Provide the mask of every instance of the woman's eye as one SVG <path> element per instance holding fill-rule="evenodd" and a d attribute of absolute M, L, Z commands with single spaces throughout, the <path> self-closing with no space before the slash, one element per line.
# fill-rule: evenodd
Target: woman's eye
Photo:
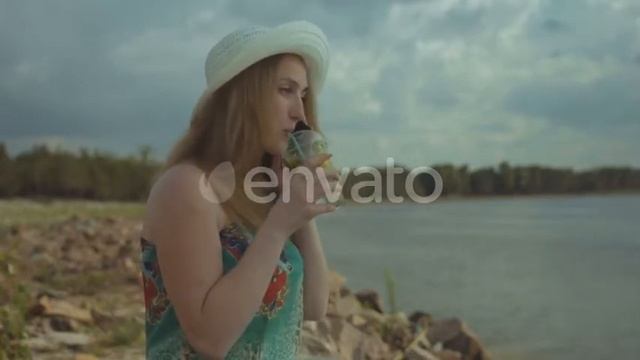
<path fill-rule="evenodd" d="M 287 93 L 291 93 L 292 91 L 292 89 L 290 88 L 281 88 L 280 90 L 283 92 Z"/>

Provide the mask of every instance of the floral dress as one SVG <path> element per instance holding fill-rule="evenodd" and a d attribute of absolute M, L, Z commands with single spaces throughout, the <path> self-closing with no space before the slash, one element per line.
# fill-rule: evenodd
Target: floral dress
<path fill-rule="evenodd" d="M 303 278 L 303 260 L 297 248 L 291 241 L 287 240 L 280 257 L 278 266 L 274 270 L 271 281 L 265 293 L 260 306 L 247 327 L 223 359 L 269 359 L 280 360 L 295 359 L 299 353 L 301 343 Z M 201 359 L 188 342 L 184 333 L 180 327 L 175 311 L 167 296 L 158 263 L 156 249 L 153 243 L 141 237 L 141 260 L 146 314 L 145 325 L 147 359 Z M 253 239 L 253 235 L 241 225 L 233 223 L 220 230 L 224 274 L 228 273 L 237 263 Z"/>

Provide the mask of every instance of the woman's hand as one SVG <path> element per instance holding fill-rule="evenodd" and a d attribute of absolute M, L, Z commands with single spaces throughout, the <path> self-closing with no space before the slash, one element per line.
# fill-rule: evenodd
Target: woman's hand
<path fill-rule="evenodd" d="M 287 237 L 318 215 L 335 211 L 336 207 L 331 204 L 316 204 L 315 202 L 325 195 L 324 187 L 330 188 L 330 182 L 339 179 L 336 171 L 330 172 L 326 171 L 320 166 L 330 158 L 331 154 L 321 154 L 308 159 L 299 167 L 290 170 L 282 168 L 282 160 L 280 156 L 275 156 L 272 166 L 277 175 L 279 195 L 270 211 L 266 221 L 269 221 Z M 319 168 L 320 176 L 315 172 Z M 309 186 L 309 192 L 306 191 Z"/>

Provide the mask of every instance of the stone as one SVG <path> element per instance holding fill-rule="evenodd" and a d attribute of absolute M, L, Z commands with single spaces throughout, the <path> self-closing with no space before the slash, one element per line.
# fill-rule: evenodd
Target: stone
<path fill-rule="evenodd" d="M 354 295 L 347 295 L 347 296 L 336 298 L 334 303 L 328 304 L 327 315 L 332 315 L 341 317 L 345 318 L 350 315 L 358 313 L 361 311 L 362 307 L 359 302 Z"/>
<path fill-rule="evenodd" d="M 457 318 L 448 318 L 439 320 L 433 322 L 429 328 L 427 335 L 428 338 L 431 343 L 443 342 L 443 343 L 454 338 L 461 332 L 462 328 L 462 322 Z"/>
<path fill-rule="evenodd" d="M 74 356 L 74 360 L 98 360 L 98 358 L 93 355 L 89 354 L 81 353 L 76 353 Z"/>
<path fill-rule="evenodd" d="M 330 270 L 329 273 L 329 289 L 330 295 L 339 295 L 340 293 L 340 289 L 343 288 L 346 282 L 346 278 L 338 273 Z"/>
<path fill-rule="evenodd" d="M 386 320 L 385 316 L 372 309 L 364 308 L 358 314 L 353 314 L 346 319 L 360 330 L 368 334 L 381 334 L 382 332 L 383 326 Z"/>
<path fill-rule="evenodd" d="M 390 347 L 381 339 L 379 334 L 365 334 L 362 339 L 359 343 L 355 348 L 352 354 L 352 359 L 385 360 L 391 358 Z"/>
<path fill-rule="evenodd" d="M 43 295 L 38 300 L 37 304 L 31 307 L 29 311 L 30 315 L 43 316 L 60 316 L 90 324 L 94 321 L 89 310 L 82 309 L 64 300 L 56 299 Z"/>
<path fill-rule="evenodd" d="M 405 360 L 440 360 L 436 356 L 429 351 L 418 346 L 411 346 L 404 351 Z"/>
<path fill-rule="evenodd" d="M 395 314 L 389 315 L 383 325 L 382 339 L 394 349 L 405 349 L 411 342 L 413 338 L 413 334 L 410 327 L 410 324 L 405 314 L 400 312 Z"/>
<path fill-rule="evenodd" d="M 433 353 L 438 359 L 443 360 L 461 360 L 463 359 L 462 354 L 456 351 L 451 350 L 447 349 L 443 349 L 439 351 L 433 351 Z M 474 359 L 472 358 L 467 358 L 470 359 Z"/>
<path fill-rule="evenodd" d="M 78 328 L 78 323 L 72 319 L 59 316 L 54 316 L 49 319 L 49 325 L 51 329 L 55 331 L 70 332 L 76 331 Z"/>
<path fill-rule="evenodd" d="M 31 351 L 40 352 L 50 352 L 58 350 L 60 348 L 59 344 L 46 338 L 42 337 L 32 337 L 34 338 L 29 338 L 21 340 L 20 342 L 23 346 L 28 347 Z"/>
<path fill-rule="evenodd" d="M 124 267 L 129 271 L 137 271 L 138 269 L 137 265 L 136 264 L 130 257 L 126 257 L 123 261 Z"/>
<path fill-rule="evenodd" d="M 303 348 L 302 352 L 309 355 L 320 356 L 326 356 L 337 355 L 338 353 L 337 345 L 335 343 L 332 339 L 317 335 L 308 331 L 303 330 L 302 334 L 302 338 Z"/>
<path fill-rule="evenodd" d="M 429 329 L 427 336 L 432 343 L 442 342 L 444 349 L 453 350 L 461 354 L 463 359 L 484 360 L 489 359 L 489 355 L 474 333 L 458 318 L 449 318 L 436 321 L 434 321 Z"/>
<path fill-rule="evenodd" d="M 91 342 L 91 338 L 87 334 L 68 332 L 51 332 L 46 334 L 46 336 L 50 341 L 61 344 L 68 347 L 74 348 L 78 348 L 86 346 Z"/>
<path fill-rule="evenodd" d="M 357 315 L 361 316 L 367 320 L 367 321 L 374 322 L 380 325 L 384 324 L 386 321 L 386 317 L 382 314 L 381 314 L 374 310 L 365 308 L 361 310 L 361 312 Z"/>
<path fill-rule="evenodd" d="M 347 319 L 350 323 L 356 327 L 360 328 L 367 324 L 367 319 L 361 315 L 359 314 L 351 314 Z"/>
<path fill-rule="evenodd" d="M 431 315 L 422 311 L 414 311 L 409 317 L 409 321 L 411 322 L 414 333 L 417 333 L 424 329 L 428 328 L 433 320 Z"/>
<path fill-rule="evenodd" d="M 337 344 L 338 354 L 340 359 L 351 359 L 353 352 L 359 344 L 364 334 L 352 325 L 341 318 L 332 316 L 327 316 L 324 320 L 318 323 L 319 332 L 330 337 Z"/>
<path fill-rule="evenodd" d="M 431 348 L 430 344 L 426 336 L 426 329 L 418 333 L 411 342 L 405 349 L 405 359 L 430 359 L 434 357 L 432 353 L 429 351 Z"/>
<path fill-rule="evenodd" d="M 380 313 L 384 313 L 382 301 L 379 295 L 376 290 L 370 289 L 365 289 L 357 292 L 354 294 L 363 307 L 372 309 Z"/>

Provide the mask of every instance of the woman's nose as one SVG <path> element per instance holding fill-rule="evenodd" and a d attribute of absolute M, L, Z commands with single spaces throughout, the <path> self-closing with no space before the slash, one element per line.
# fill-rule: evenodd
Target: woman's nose
<path fill-rule="evenodd" d="M 294 122 L 301 121 L 306 122 L 303 100 L 299 97 L 297 97 L 293 104 L 291 109 L 290 110 L 290 115 L 291 117 Z"/>

